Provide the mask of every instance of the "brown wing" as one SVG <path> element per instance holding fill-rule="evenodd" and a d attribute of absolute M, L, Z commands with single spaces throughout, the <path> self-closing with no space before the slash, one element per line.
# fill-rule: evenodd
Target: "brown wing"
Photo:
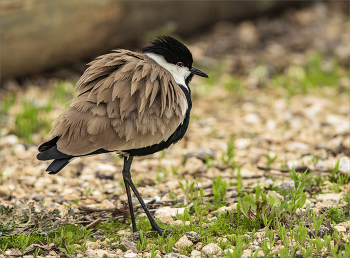
<path fill-rule="evenodd" d="M 123 50 L 118 50 L 113 53 L 99 57 L 90 63 L 90 67 L 86 70 L 78 82 L 76 91 L 81 95 L 74 99 L 70 107 L 59 117 L 58 122 L 50 132 L 55 136 L 61 136 L 57 142 L 58 150 L 68 155 L 84 155 L 101 148 L 108 150 L 124 150 L 141 148 L 157 144 L 168 139 L 184 119 L 187 108 L 186 97 L 169 72 L 150 58 L 142 54 Z"/>

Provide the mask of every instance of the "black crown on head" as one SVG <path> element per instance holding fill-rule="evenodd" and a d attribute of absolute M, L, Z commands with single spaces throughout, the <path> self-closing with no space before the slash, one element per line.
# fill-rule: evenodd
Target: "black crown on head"
<path fill-rule="evenodd" d="M 192 55 L 188 48 L 183 44 L 174 38 L 170 36 L 159 36 L 156 40 L 152 41 L 150 45 L 146 47 L 141 49 L 140 52 L 145 53 L 152 53 L 163 56 L 166 61 L 170 63 L 175 64 L 178 62 L 183 62 L 185 66 L 191 68 L 193 61 Z"/>

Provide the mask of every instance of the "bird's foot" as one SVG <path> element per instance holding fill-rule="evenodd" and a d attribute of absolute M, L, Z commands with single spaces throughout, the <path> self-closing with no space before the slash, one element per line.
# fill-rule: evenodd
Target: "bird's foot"
<path fill-rule="evenodd" d="M 170 233 L 173 231 L 165 229 L 160 227 L 161 226 L 155 225 L 157 226 L 152 226 L 152 230 L 154 230 L 158 232 L 158 234 L 166 238 L 167 237 L 166 233 Z"/>

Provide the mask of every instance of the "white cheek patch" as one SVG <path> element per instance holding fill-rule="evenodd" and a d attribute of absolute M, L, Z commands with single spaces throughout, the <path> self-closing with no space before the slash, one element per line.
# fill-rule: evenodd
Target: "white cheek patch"
<path fill-rule="evenodd" d="M 159 65 L 163 67 L 171 73 L 177 83 L 187 88 L 188 90 L 187 84 L 186 86 L 185 80 L 190 74 L 191 73 L 187 67 L 180 67 L 176 65 L 169 63 L 161 56 L 153 53 L 148 53 L 144 54 L 156 61 Z"/>

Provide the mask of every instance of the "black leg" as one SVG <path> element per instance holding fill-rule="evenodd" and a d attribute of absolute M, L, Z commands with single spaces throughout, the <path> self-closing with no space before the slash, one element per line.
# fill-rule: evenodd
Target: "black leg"
<path fill-rule="evenodd" d="M 150 212 L 147 207 L 138 191 L 135 186 L 131 178 L 130 169 L 133 158 L 133 156 L 129 156 L 129 158 L 124 166 L 124 168 L 128 168 L 127 169 L 123 169 L 123 176 L 124 180 L 131 188 L 139 201 L 147 216 L 151 224 L 152 228 L 153 229 L 157 231 L 160 235 L 166 236 L 164 233 L 165 229 L 161 228 L 156 222 L 152 216 Z"/>
<path fill-rule="evenodd" d="M 132 199 L 131 195 L 130 188 L 128 181 L 125 179 L 124 174 L 124 170 L 128 170 L 130 169 L 130 165 L 128 169 L 127 158 L 128 157 L 124 157 L 124 162 L 123 173 L 123 177 L 127 194 L 128 199 L 128 203 L 131 217 L 133 230 L 134 234 L 136 232 L 138 232 L 136 225 L 134 212 L 133 209 Z"/>

